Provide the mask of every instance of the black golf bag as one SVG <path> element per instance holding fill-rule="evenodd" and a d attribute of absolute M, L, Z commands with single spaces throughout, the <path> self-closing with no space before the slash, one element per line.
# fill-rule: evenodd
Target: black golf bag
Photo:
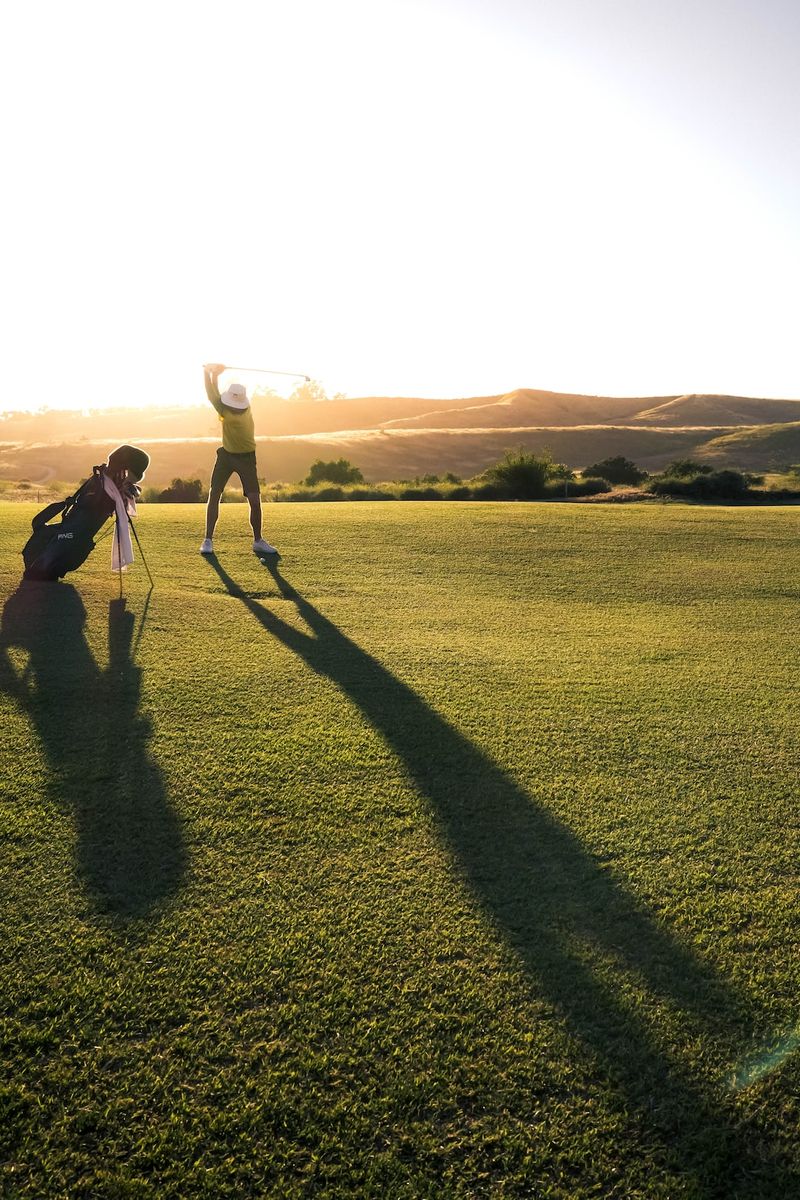
<path fill-rule="evenodd" d="M 137 480 L 142 478 L 150 457 L 135 447 L 123 446 L 114 451 L 106 464 L 93 467 L 93 476 L 84 482 L 75 494 L 48 506 L 33 518 L 31 536 L 22 551 L 25 567 L 24 578 L 29 580 L 54 581 L 80 566 L 94 549 L 94 537 L 115 511 L 114 501 L 106 492 L 103 481 L 106 474 L 113 479 L 124 498 L 135 499 L 141 491 L 129 474 Z M 51 524 L 59 514 L 62 520 Z"/>

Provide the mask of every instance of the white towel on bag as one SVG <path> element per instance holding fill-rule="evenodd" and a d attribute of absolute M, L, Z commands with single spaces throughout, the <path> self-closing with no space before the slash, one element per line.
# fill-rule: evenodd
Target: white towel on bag
<path fill-rule="evenodd" d="M 114 502 L 116 511 L 116 527 L 113 539 L 112 556 L 112 571 L 124 570 L 134 561 L 129 522 L 128 518 L 136 515 L 135 501 L 131 498 L 124 498 L 114 482 L 104 472 L 102 477 L 104 488 L 107 494 Z"/>

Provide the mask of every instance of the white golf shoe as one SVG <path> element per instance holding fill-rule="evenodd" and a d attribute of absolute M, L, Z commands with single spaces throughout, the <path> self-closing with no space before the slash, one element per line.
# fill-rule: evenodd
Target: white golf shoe
<path fill-rule="evenodd" d="M 278 549 L 267 542 L 262 538 L 259 538 L 253 542 L 253 553 L 258 556 L 278 554 Z"/>
<path fill-rule="evenodd" d="M 214 552 L 213 547 L 212 539 L 207 537 L 202 541 L 199 553 L 202 555 L 213 555 Z"/>

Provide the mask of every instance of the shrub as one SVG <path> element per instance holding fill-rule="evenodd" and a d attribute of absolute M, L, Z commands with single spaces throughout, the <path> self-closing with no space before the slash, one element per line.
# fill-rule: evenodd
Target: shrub
<path fill-rule="evenodd" d="M 741 499 L 748 491 L 748 481 L 742 472 L 730 469 L 697 476 L 693 481 L 694 494 L 701 499 Z"/>
<path fill-rule="evenodd" d="M 676 477 L 657 476 L 650 479 L 646 486 L 646 490 L 655 495 L 686 497 L 692 495 L 694 480 L 683 479 Z"/>
<path fill-rule="evenodd" d="M 314 499 L 315 493 L 303 488 L 299 488 L 294 490 L 288 490 L 283 492 L 276 498 L 282 502 L 308 502 Z"/>
<path fill-rule="evenodd" d="M 364 479 L 361 471 L 343 458 L 336 461 L 325 462 L 317 459 L 312 465 L 306 478 L 303 482 L 306 486 L 312 487 L 322 482 L 328 482 L 340 485 L 363 483 Z"/>
<path fill-rule="evenodd" d="M 453 500 L 467 500 L 471 498 L 472 494 L 472 490 L 466 486 L 457 486 L 448 494 L 448 499 Z"/>
<path fill-rule="evenodd" d="M 507 492 L 496 483 L 482 483 L 473 487 L 472 492 L 472 498 L 478 500 L 486 500 L 505 499 L 509 498 Z"/>
<path fill-rule="evenodd" d="M 552 480 L 545 487 L 545 497 L 554 499 L 593 495 L 610 492 L 612 488 L 610 483 L 604 479 L 593 477 L 587 479 L 575 480 Z"/>
<path fill-rule="evenodd" d="M 393 493 L 377 488 L 354 488 L 345 494 L 345 499 L 360 501 L 377 500 L 393 500 L 396 498 Z"/>
<path fill-rule="evenodd" d="M 162 491 L 155 498 L 162 503 L 199 503 L 207 498 L 200 479 L 186 480 L 179 477 L 173 479 L 170 487 Z"/>
<path fill-rule="evenodd" d="M 666 466 L 661 474 L 665 477 L 684 478 L 693 478 L 699 475 L 712 473 L 713 468 L 707 464 L 704 464 L 687 458 L 673 461 Z"/>
<path fill-rule="evenodd" d="M 800 499 L 800 491 L 790 488 L 770 487 L 767 491 L 760 493 L 760 498 L 765 502 L 769 504 L 778 503 L 797 503 Z"/>
<path fill-rule="evenodd" d="M 400 500 L 439 500 L 443 499 L 442 492 L 432 487 L 421 488 L 413 487 L 407 487 L 400 491 Z"/>
<path fill-rule="evenodd" d="M 448 471 L 444 477 L 444 481 L 449 483 L 456 484 L 462 484 L 462 479 L 458 476 L 453 473 Z"/>
<path fill-rule="evenodd" d="M 612 484 L 638 484 L 647 478 L 647 472 L 637 467 L 637 465 L 623 456 L 616 456 L 602 460 L 583 469 L 582 474 L 584 478 L 591 477 L 603 478 Z"/>
<path fill-rule="evenodd" d="M 610 481 L 599 477 L 591 477 L 571 484 L 569 490 L 570 494 L 587 495 L 601 494 L 610 492 L 612 488 Z M 573 488 L 578 490 L 573 494 Z"/>
<path fill-rule="evenodd" d="M 525 500 L 541 498 L 545 492 L 545 486 L 553 466 L 551 456 L 546 451 L 537 456 L 521 448 L 518 452 L 507 452 L 503 460 L 488 469 L 485 474 L 488 483 L 497 487 L 500 495 L 504 495 L 509 498 Z"/>
<path fill-rule="evenodd" d="M 277 502 L 298 502 L 368 500 L 395 500 L 397 496 L 382 488 L 355 488 L 351 490 L 338 487 L 312 489 L 302 486 L 294 489 L 283 489 L 272 497 Z"/>
<path fill-rule="evenodd" d="M 323 488 L 313 494 L 312 499 L 319 501 L 339 501 L 346 497 L 341 487 L 329 487 Z"/>
<path fill-rule="evenodd" d="M 648 490 L 657 495 L 679 496 L 703 501 L 738 500 L 747 496 L 751 482 L 757 478 L 732 468 L 700 474 L 690 479 L 663 476 L 653 479 L 648 485 Z"/>

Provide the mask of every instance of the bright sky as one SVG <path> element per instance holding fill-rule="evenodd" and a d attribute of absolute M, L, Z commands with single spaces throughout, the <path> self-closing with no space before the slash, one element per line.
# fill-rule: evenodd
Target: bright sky
<path fill-rule="evenodd" d="M 202 399 L 201 363 L 213 360 L 307 372 L 331 393 L 448 396 L 490 394 L 525 386 L 608 394 L 666 394 L 700 390 L 800 398 L 799 318 L 800 212 L 800 7 L 795 0 L 271 0 L 139 0 L 135 5 L 96 0 L 28 0 L 4 6 L 0 22 L 4 230 L 0 311 L 4 347 L 2 408 L 191 402 Z"/>

